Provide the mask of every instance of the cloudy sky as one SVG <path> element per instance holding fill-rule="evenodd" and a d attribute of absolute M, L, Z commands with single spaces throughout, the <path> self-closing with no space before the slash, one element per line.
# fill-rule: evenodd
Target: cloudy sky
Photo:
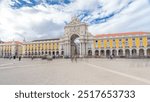
<path fill-rule="evenodd" d="M 53 38 L 57 38 L 63 35 L 64 29 L 65 24 L 69 22 L 70 21 L 72 16 L 76 15 L 82 22 L 84 22 L 88 23 L 89 27 L 89 32 L 90 32 L 94 35 L 98 34 L 113 33 L 124 32 L 143 31 L 150 32 L 150 0 L 0 0 L 0 39 L 4 41 L 14 40 L 18 40 L 22 41 L 24 38 L 28 41 L 38 39 Z"/>

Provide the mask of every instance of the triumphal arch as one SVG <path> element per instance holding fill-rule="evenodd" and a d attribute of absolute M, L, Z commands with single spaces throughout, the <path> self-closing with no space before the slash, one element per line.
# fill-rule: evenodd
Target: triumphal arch
<path fill-rule="evenodd" d="M 60 40 L 60 50 L 61 54 L 64 54 L 64 56 L 73 57 L 71 56 L 77 55 L 79 57 L 83 57 L 88 55 L 88 48 L 89 50 L 92 46 L 92 38 L 93 38 L 91 34 L 88 31 L 88 26 L 87 24 L 82 22 L 76 17 L 72 17 L 72 18 L 71 22 L 67 24 L 64 28 L 64 34 L 62 38 Z"/>

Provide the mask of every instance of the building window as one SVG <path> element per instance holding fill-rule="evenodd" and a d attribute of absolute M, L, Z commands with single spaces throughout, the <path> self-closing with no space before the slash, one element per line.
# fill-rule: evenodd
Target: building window
<path fill-rule="evenodd" d="M 91 49 L 91 43 L 88 43 L 88 48 Z"/>
<path fill-rule="evenodd" d="M 133 47 L 137 46 L 136 45 L 134 40 L 133 43 Z"/>
<path fill-rule="evenodd" d="M 140 46 L 142 47 L 143 46 L 142 39 L 140 42 Z"/>
<path fill-rule="evenodd" d="M 110 43 L 108 39 L 107 41 L 107 47 L 111 46 L 110 45 Z"/>
<path fill-rule="evenodd" d="M 128 42 L 126 42 L 125 45 L 128 46 Z"/>
<path fill-rule="evenodd" d="M 116 45 L 115 41 L 113 41 L 113 45 L 115 48 Z"/>
<path fill-rule="evenodd" d="M 96 48 L 98 48 L 98 41 L 96 39 Z"/>
<path fill-rule="evenodd" d="M 147 41 L 148 39 L 148 46 L 150 46 L 150 37 L 148 37 Z"/>
<path fill-rule="evenodd" d="M 119 42 L 119 46 L 122 47 L 122 42 L 120 38 Z"/>
<path fill-rule="evenodd" d="M 102 39 L 101 43 L 102 47 L 104 47 L 104 43 Z"/>
<path fill-rule="evenodd" d="M 141 40 L 142 40 L 141 36 L 140 39 Z"/>

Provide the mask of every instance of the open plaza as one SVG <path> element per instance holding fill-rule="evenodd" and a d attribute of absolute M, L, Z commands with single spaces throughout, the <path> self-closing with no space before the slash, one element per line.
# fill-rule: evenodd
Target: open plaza
<path fill-rule="evenodd" d="M 104 84 L 108 85 L 137 84 L 150 84 L 150 32 L 128 32 L 109 34 L 98 34 L 95 36 L 88 31 L 88 24 L 80 21 L 77 17 L 72 17 L 70 22 L 64 26 L 64 33 L 62 37 L 54 39 L 38 39 L 31 41 L 26 41 L 25 38 L 23 42 L 15 41 L 15 40 L 7 42 L 3 41 L 0 41 L 0 84 L 16 84 L 14 85 L 23 84 L 30 84 L 37 85 L 42 84 L 47 85 L 65 85 L 75 84 L 84 85 L 100 85 Z M 18 61 L 18 57 L 23 59 L 20 61 Z M 72 62 L 73 57 L 76 60 Z M 41 60 L 42 57 L 46 60 Z"/>
<path fill-rule="evenodd" d="M 39 59 L 33 59 L 35 60 L 24 58 L 20 61 L 17 59 L 13 60 L 0 58 L 0 84 L 3 85 L 56 85 L 125 85 L 145 85 L 150 84 L 150 59 L 111 59 L 101 58 L 77 59 L 77 62 L 75 61 L 72 62 L 70 59 L 54 59 L 51 61 Z"/>

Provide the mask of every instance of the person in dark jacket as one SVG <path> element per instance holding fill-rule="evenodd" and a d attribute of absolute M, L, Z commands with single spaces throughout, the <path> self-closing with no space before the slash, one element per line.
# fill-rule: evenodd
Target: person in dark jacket
<path fill-rule="evenodd" d="M 19 56 L 19 61 L 21 61 L 21 56 Z"/>

